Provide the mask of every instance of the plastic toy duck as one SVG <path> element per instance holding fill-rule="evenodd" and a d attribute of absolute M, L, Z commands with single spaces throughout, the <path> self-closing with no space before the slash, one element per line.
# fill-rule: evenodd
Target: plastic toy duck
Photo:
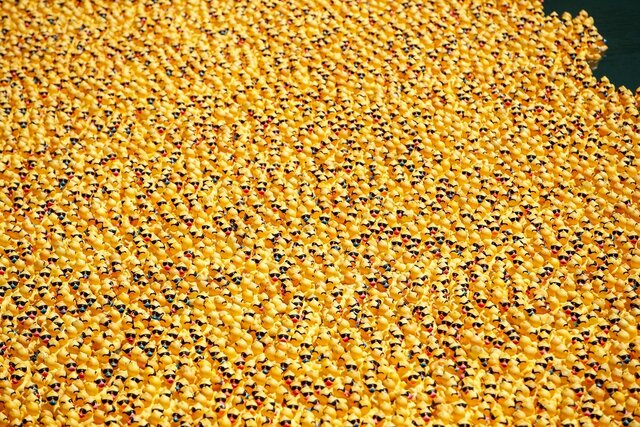
<path fill-rule="evenodd" d="M 262 425 L 472 425 L 486 423 L 510 425 L 591 423 L 632 425 L 636 417 L 637 303 L 638 271 L 637 144 L 638 94 L 593 77 L 588 63 L 600 59 L 605 44 L 587 14 L 545 17 L 537 3 L 459 8 L 449 0 L 429 5 L 383 2 L 368 16 L 346 6 L 339 15 L 326 14 L 330 3 L 275 2 L 266 11 L 241 0 L 233 7 L 189 8 L 189 26 L 184 23 L 185 0 L 163 5 L 160 15 L 98 0 L 96 20 L 77 4 L 61 4 L 44 11 L 8 6 L 3 29 L 8 33 L 1 85 L 7 89 L 0 110 L 7 147 L 0 155 L 0 290 L 1 424 Z M 72 38 L 40 37 L 78 26 Z M 163 33 L 162 43 L 147 36 Z M 511 55 L 531 49 L 536 55 Z"/>

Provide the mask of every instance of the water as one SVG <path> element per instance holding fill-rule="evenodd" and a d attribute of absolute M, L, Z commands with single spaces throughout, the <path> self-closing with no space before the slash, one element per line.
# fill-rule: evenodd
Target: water
<path fill-rule="evenodd" d="M 601 35 L 605 38 L 608 49 L 594 73 L 598 77 L 607 76 L 609 80 L 617 86 L 625 86 L 633 91 L 640 86 L 640 0 L 544 0 L 546 14 L 555 11 L 560 14 L 565 11 L 574 16 L 581 10 L 585 10 L 594 18 L 596 27 Z"/>

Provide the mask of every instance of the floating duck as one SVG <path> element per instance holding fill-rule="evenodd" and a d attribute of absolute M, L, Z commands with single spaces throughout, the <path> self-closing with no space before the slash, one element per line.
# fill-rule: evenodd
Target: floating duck
<path fill-rule="evenodd" d="M 191 425 L 472 425 L 488 423 L 509 425 L 591 423 L 632 425 L 637 416 L 636 381 L 640 212 L 637 205 L 638 94 L 593 76 L 588 64 L 601 58 L 605 44 L 587 13 L 544 16 L 540 4 L 493 5 L 487 2 L 422 4 L 371 3 L 368 13 L 346 4 L 335 14 L 333 3 L 274 2 L 265 10 L 242 0 L 231 6 L 218 2 L 207 8 L 181 0 L 132 14 L 131 4 L 98 4 L 94 16 L 75 3 L 39 10 L 7 5 L 3 31 L 10 34 L 2 66 L 6 96 L 0 108 L 6 145 L 0 157 L 0 206 L 0 335 L 2 424 L 37 423 L 53 425 L 169 423 Z"/>

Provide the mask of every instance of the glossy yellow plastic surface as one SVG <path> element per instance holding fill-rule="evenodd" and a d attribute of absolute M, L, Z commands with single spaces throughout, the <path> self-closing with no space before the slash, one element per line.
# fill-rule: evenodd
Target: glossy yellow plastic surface
<path fill-rule="evenodd" d="M 381 426 L 508 425 L 512 426 L 639 425 L 640 230 L 638 94 L 593 78 L 588 63 L 598 60 L 605 46 L 588 15 L 545 16 L 538 0 L 337 1 L 285 0 L 0 1 L 0 425 L 48 426 Z"/>

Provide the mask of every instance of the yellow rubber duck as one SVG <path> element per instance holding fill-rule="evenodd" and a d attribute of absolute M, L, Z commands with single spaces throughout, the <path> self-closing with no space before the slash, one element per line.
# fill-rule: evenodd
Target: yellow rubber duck
<path fill-rule="evenodd" d="M 637 415 L 634 401 L 638 310 L 633 304 L 639 266 L 635 153 L 638 94 L 594 77 L 587 66 L 602 56 L 604 43 L 587 14 L 545 16 L 539 4 L 460 6 L 449 0 L 428 5 L 379 2 L 367 14 L 347 4 L 336 14 L 326 14 L 335 4 L 276 1 L 265 10 L 245 1 L 203 9 L 197 2 L 180 0 L 151 11 L 96 1 L 97 19 L 79 3 L 54 5 L 45 10 L 6 5 L 4 74 L 3 130 L 8 145 L 1 155 L 0 232 L 0 339 L 3 424 L 157 423 L 217 425 L 403 425 L 415 420 L 436 425 L 561 423 L 565 421 L 631 425 Z"/>

